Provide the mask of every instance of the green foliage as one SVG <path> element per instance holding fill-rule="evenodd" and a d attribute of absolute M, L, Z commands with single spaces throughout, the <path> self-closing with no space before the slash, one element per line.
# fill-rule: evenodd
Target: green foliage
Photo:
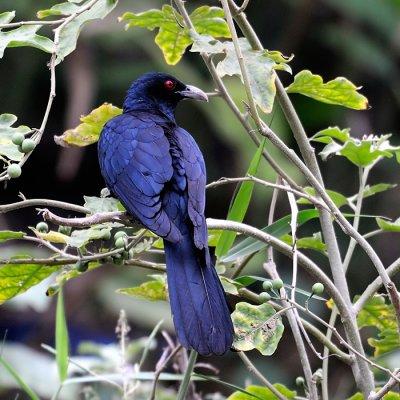
<path fill-rule="evenodd" d="M 338 208 L 340 208 L 348 204 L 348 199 L 342 194 L 338 192 L 327 189 L 326 191 L 329 196 Z M 316 195 L 316 191 L 314 188 L 310 187 L 304 187 L 303 190 L 308 194 L 315 197 Z M 308 200 L 304 198 L 300 198 L 297 202 L 299 204 L 310 204 L 312 203 Z"/>
<path fill-rule="evenodd" d="M 165 274 L 155 274 L 150 276 L 152 280 L 143 283 L 139 286 L 135 287 L 118 289 L 117 293 L 123 294 L 137 298 L 153 301 L 163 301 L 167 300 L 166 278 Z"/>
<path fill-rule="evenodd" d="M 82 123 L 75 128 L 68 130 L 61 135 L 54 138 L 57 144 L 66 147 L 72 146 L 81 147 L 92 144 L 98 141 L 102 128 L 108 120 L 122 113 L 121 109 L 105 102 L 104 104 L 93 110 L 87 115 L 80 118 Z"/>
<path fill-rule="evenodd" d="M 85 204 L 84 202 L 84 207 L 89 209 L 92 214 L 97 213 L 106 212 L 123 211 L 125 210 L 121 203 L 116 199 L 112 197 L 102 197 L 88 196 L 84 196 Z"/>
<path fill-rule="evenodd" d="M 27 25 L 6 31 L 0 30 L 0 58 L 2 58 L 6 48 L 11 48 L 27 46 L 37 48 L 43 51 L 50 53 L 54 51 L 54 45 L 53 41 L 46 37 L 37 34 L 37 31 L 42 27 L 39 25 Z M 0 23 L 8 23 L 15 17 L 15 12 L 7 12 L 0 14 Z"/>
<path fill-rule="evenodd" d="M 13 161 L 20 161 L 24 155 L 18 150 L 18 146 L 13 143 L 12 140 L 14 134 L 19 133 L 26 134 L 31 131 L 29 127 L 22 125 L 16 128 L 11 126 L 17 121 L 17 117 L 12 114 L 0 114 L 0 156 L 4 156 Z"/>
<path fill-rule="evenodd" d="M 363 191 L 363 198 L 367 198 L 380 193 L 391 189 L 396 187 L 398 185 L 394 184 L 383 183 L 379 183 L 371 186 L 370 185 L 366 185 Z M 348 198 L 349 202 L 354 202 L 356 199 L 358 195 L 356 194 L 353 196 Z"/>
<path fill-rule="evenodd" d="M 0 266 L 0 304 L 26 291 L 48 277 L 59 268 L 55 266 L 51 266 L 35 264 L 9 264 Z"/>
<path fill-rule="evenodd" d="M 22 238 L 25 234 L 25 232 L 19 231 L 12 231 L 6 230 L 4 231 L 0 231 L 0 243 L 10 240 Z"/>
<path fill-rule="evenodd" d="M 238 290 L 238 286 L 242 286 L 240 285 L 238 285 L 235 281 L 224 276 L 220 276 L 220 279 L 225 292 L 233 295 L 238 296 L 239 294 Z"/>
<path fill-rule="evenodd" d="M 59 45 L 57 49 L 57 63 L 61 62 L 68 55 L 75 50 L 77 41 L 81 30 L 85 24 L 91 21 L 104 18 L 113 10 L 117 3 L 117 0 L 100 0 L 95 2 L 93 6 L 87 10 L 81 13 L 61 29 L 59 40 Z M 70 15 L 70 12 L 66 13 Z"/>
<path fill-rule="evenodd" d="M 324 242 L 322 241 L 322 237 L 321 232 L 317 232 L 312 235 L 307 237 L 297 238 L 296 243 L 298 249 L 309 249 L 318 251 L 324 253 L 326 252 L 326 246 Z M 292 236 L 287 234 L 287 235 L 282 236 L 280 239 L 284 241 L 286 243 L 290 245 L 292 245 L 293 241 Z"/>
<path fill-rule="evenodd" d="M 340 155 L 345 157 L 351 162 L 357 166 L 362 167 L 370 166 L 383 157 L 390 158 L 396 155 L 400 154 L 400 146 L 392 146 L 389 141 L 390 135 L 372 136 L 372 135 L 359 139 L 350 136 L 350 129 L 341 130 L 337 127 L 330 127 L 315 134 L 311 140 L 327 144 L 320 153 L 322 159 L 324 160 L 333 155 Z"/>
<path fill-rule="evenodd" d="M 263 112 L 268 113 L 272 111 L 276 91 L 275 82 L 276 74 L 275 70 L 284 70 L 291 73 L 291 70 L 287 63 L 292 59 L 283 56 L 280 52 L 264 50 L 257 51 L 252 49 L 248 41 L 244 38 L 240 38 L 239 43 L 249 77 L 251 90 L 255 101 Z M 234 47 L 233 42 L 229 41 L 223 43 L 215 40 L 211 37 L 200 36 L 196 39 L 191 51 L 202 52 L 213 54 L 223 53 L 226 56 L 218 63 L 216 68 L 217 72 L 220 77 L 237 75 L 243 80 L 241 71 Z"/>
<path fill-rule="evenodd" d="M 78 11 L 78 10 L 82 7 L 72 2 L 66 2 L 64 3 L 56 4 L 49 9 L 41 10 L 37 11 L 37 16 L 39 19 L 43 19 L 48 17 L 51 16 L 58 16 L 62 15 L 64 16 L 68 16 Z"/>
<path fill-rule="evenodd" d="M 123 14 L 120 20 L 127 21 L 126 29 L 136 26 L 153 30 L 157 28 L 159 29 L 158 33 L 155 38 L 156 43 L 162 51 L 167 64 L 174 65 L 179 62 L 188 46 L 193 43 L 193 39 L 188 29 L 184 27 L 183 17 L 169 5 L 164 5 L 161 10 L 157 9 L 153 9 L 137 14 L 130 12 Z M 224 13 L 222 9 L 218 7 L 202 6 L 194 10 L 190 17 L 198 34 L 210 35 L 214 37 L 222 37 L 226 38 L 230 37 L 230 33 L 224 17 Z"/>
<path fill-rule="evenodd" d="M 61 383 L 66 379 L 68 374 L 69 352 L 69 341 L 68 332 L 65 313 L 63 293 L 62 288 L 61 288 L 58 293 L 56 312 L 55 334 L 56 354 L 56 358 L 58 370 L 59 378 Z"/>
<path fill-rule="evenodd" d="M 324 83 L 321 76 L 313 74 L 309 70 L 304 70 L 296 75 L 293 83 L 289 85 L 286 89 L 288 93 L 299 93 L 324 103 L 339 105 L 358 110 L 363 110 L 368 108 L 368 101 L 366 97 L 358 93 L 359 88 L 345 78 L 339 77 L 326 83 Z"/>
<path fill-rule="evenodd" d="M 235 335 L 233 346 L 236 350 L 245 351 L 256 349 L 263 355 L 272 355 L 275 351 L 282 336 L 284 329 L 280 316 L 275 316 L 275 309 L 269 304 L 265 303 L 257 306 L 244 302 L 236 303 L 235 311 L 232 314 L 232 320 L 234 325 Z"/>
<path fill-rule="evenodd" d="M 242 182 L 230 208 L 228 213 L 227 220 L 242 222 L 249 206 L 255 182 L 249 181 Z M 227 253 L 231 247 L 236 237 L 236 232 L 224 231 L 221 235 L 215 250 L 216 257 L 221 257 Z M 266 140 L 265 138 L 261 143 L 254 156 L 247 171 L 247 175 L 255 175 L 257 172 Z"/>
<path fill-rule="evenodd" d="M 251 385 L 247 386 L 245 390 L 253 395 L 257 396 L 257 398 L 264 400 L 278 400 L 278 397 L 269 389 L 265 387 L 259 386 Z M 296 391 L 291 391 L 283 385 L 278 383 L 273 385 L 277 391 L 288 399 L 294 399 L 297 394 Z M 252 400 L 255 398 L 248 394 L 238 391 L 229 396 L 227 400 Z"/>
<path fill-rule="evenodd" d="M 374 356 L 376 357 L 396 349 L 400 349 L 400 338 L 398 333 L 395 312 L 394 308 L 392 304 L 386 304 L 384 296 L 376 295 L 369 299 L 360 312 L 357 317 L 357 322 L 360 329 L 369 326 L 374 327 L 378 329 L 378 338 L 369 338 L 368 342 L 374 349 Z"/>
<path fill-rule="evenodd" d="M 399 218 L 392 222 L 390 221 L 388 221 L 382 218 L 377 217 L 376 220 L 377 223 L 380 229 L 384 230 L 382 231 L 393 232 L 400 232 L 400 218 Z"/>
<path fill-rule="evenodd" d="M 247 256 L 267 247 L 265 243 L 253 238 L 246 238 L 238 244 L 230 249 L 226 256 L 222 257 L 221 261 L 227 263 L 233 262 L 239 258 Z M 268 226 L 263 228 L 262 231 L 278 238 L 290 232 L 291 228 L 290 227 L 291 215 L 287 215 Z M 313 209 L 299 211 L 297 221 L 298 227 L 313 219 L 318 218 L 319 214 L 317 210 Z"/>

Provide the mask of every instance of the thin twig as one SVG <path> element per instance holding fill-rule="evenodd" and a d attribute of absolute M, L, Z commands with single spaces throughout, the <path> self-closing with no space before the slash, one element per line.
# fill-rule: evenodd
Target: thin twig
<path fill-rule="evenodd" d="M 304 374 L 309 394 L 311 400 L 318 400 L 318 392 L 316 384 L 313 378 L 311 367 L 306 349 L 301 332 L 299 327 L 301 322 L 292 309 L 286 314 L 290 325 Z M 273 262 L 263 264 L 265 271 L 269 274 L 272 279 L 280 279 L 280 277 L 274 262 Z M 290 306 L 289 302 L 287 300 L 286 288 L 282 287 L 279 292 L 282 299 L 282 302 L 284 309 Z"/>
<path fill-rule="evenodd" d="M 277 187 L 275 187 L 273 191 L 268 214 L 268 226 L 273 224 L 275 217 L 275 210 L 276 208 L 279 191 Z M 267 262 L 274 262 L 274 251 L 272 246 L 267 247 Z M 276 185 L 280 184 L 281 179 L 278 175 L 276 181 Z"/>
<path fill-rule="evenodd" d="M 108 212 L 98 213 L 93 214 L 87 217 L 77 218 L 67 218 L 61 217 L 53 213 L 47 209 L 39 209 L 38 211 L 40 212 L 45 220 L 53 223 L 59 225 L 81 228 L 103 223 L 108 222 L 118 222 L 120 223 L 126 221 L 129 217 L 125 212 L 119 211 Z"/>
<path fill-rule="evenodd" d="M 363 169 L 360 166 L 359 171 L 359 189 L 356 198 L 355 216 L 353 222 L 353 228 L 358 231 L 364 195 L 364 191 L 367 181 L 370 168 Z M 328 374 L 329 362 L 329 349 L 325 346 L 323 352 L 324 359 L 322 365 L 322 396 L 323 400 L 329 400 L 328 382 L 329 380 Z M 357 243 L 354 238 L 350 238 L 350 240 L 343 264 L 344 273 L 346 273 L 351 261 Z M 335 326 L 336 321 L 338 314 L 338 309 L 334 306 L 330 316 L 329 323 L 330 325 Z M 328 329 L 326 333 L 327 338 L 331 340 L 332 331 Z"/>
<path fill-rule="evenodd" d="M 385 372 L 398 382 L 400 383 L 400 377 L 397 377 L 390 369 L 383 367 L 367 358 L 366 356 L 360 353 L 354 348 L 340 335 L 338 331 L 335 327 L 328 324 L 321 318 L 309 310 L 309 309 L 302 306 L 297 303 L 294 303 L 289 300 L 286 300 L 294 305 L 299 309 L 310 316 L 315 319 L 327 328 L 332 330 L 333 334 L 338 338 L 340 343 L 344 345 L 346 348 L 357 356 L 363 358 L 365 362 L 378 369 Z"/>
<path fill-rule="evenodd" d="M 155 400 L 156 390 L 159 377 L 162 372 L 167 366 L 168 364 L 178 352 L 179 351 L 180 351 L 182 347 L 181 345 L 178 345 L 170 351 L 168 347 L 167 351 L 169 351 L 169 355 L 165 357 L 160 359 L 161 363 L 159 362 L 157 365 L 155 372 L 154 379 L 151 392 L 149 399 L 150 400 Z"/>
<path fill-rule="evenodd" d="M 253 176 L 249 175 L 245 177 L 232 178 L 222 177 L 216 181 L 210 183 L 206 186 L 208 190 L 209 189 L 217 187 L 221 185 L 246 181 L 251 181 L 267 187 L 276 189 L 292 193 L 300 198 L 303 198 L 307 200 L 318 208 L 325 208 L 328 212 L 329 210 L 326 205 L 315 197 L 304 192 L 305 191 L 300 191 L 289 186 L 282 185 L 275 183 L 269 182 Z"/>
<path fill-rule="evenodd" d="M 90 214 L 90 210 L 85 207 L 77 205 L 70 203 L 60 201 L 47 199 L 27 199 L 13 203 L 0 205 L 0 214 L 9 212 L 29 207 L 35 207 L 39 206 L 52 207 L 69 211 L 85 214 Z"/>
<path fill-rule="evenodd" d="M 263 374 L 262 374 L 245 354 L 245 353 L 241 351 L 237 353 L 249 371 L 251 373 L 264 385 L 279 399 L 282 400 L 288 400 L 287 397 L 280 393 L 267 378 L 265 378 Z"/>
<path fill-rule="evenodd" d="M 371 393 L 368 398 L 368 400 L 377 400 L 381 399 L 396 385 L 400 382 L 400 374 L 400 369 L 397 369 L 393 372 L 398 379 L 399 377 L 398 381 L 392 377 L 391 377 L 385 385 L 379 390 L 375 393 Z"/>

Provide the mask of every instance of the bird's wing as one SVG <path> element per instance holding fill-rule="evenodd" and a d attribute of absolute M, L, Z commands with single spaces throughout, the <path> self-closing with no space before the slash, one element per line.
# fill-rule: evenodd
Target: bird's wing
<path fill-rule="evenodd" d="M 203 156 L 197 144 L 193 138 L 188 132 L 181 128 L 175 128 L 175 134 L 177 139 L 182 153 L 183 164 L 187 182 L 188 202 L 188 215 L 194 227 L 194 241 L 197 248 L 202 249 L 208 246 L 208 236 L 206 223 L 204 213 L 205 203 L 206 170 Z"/>
<path fill-rule="evenodd" d="M 173 174 L 172 161 L 170 153 L 170 146 L 163 129 L 151 115 L 142 113 L 139 117 L 128 114 L 124 114 L 114 118 L 104 126 L 99 143 L 99 158 L 102 172 L 107 184 L 112 191 L 121 201 L 129 212 L 145 226 L 159 236 L 174 242 L 180 240 L 180 232 L 162 207 L 162 193 L 164 186 L 171 178 Z"/>

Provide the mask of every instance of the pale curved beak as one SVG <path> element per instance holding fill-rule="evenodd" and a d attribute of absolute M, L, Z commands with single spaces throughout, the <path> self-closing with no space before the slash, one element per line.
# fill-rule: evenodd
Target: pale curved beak
<path fill-rule="evenodd" d="M 191 85 L 187 85 L 185 89 L 179 92 L 184 98 L 186 98 L 208 102 L 208 97 L 206 93 L 200 89 L 196 87 Z"/>

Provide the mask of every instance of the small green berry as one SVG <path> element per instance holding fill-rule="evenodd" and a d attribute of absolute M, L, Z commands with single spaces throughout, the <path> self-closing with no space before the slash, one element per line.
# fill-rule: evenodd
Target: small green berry
<path fill-rule="evenodd" d="M 21 132 L 17 132 L 12 135 L 12 143 L 18 146 L 21 145 L 25 138 L 24 134 L 21 133 Z"/>
<path fill-rule="evenodd" d="M 127 233 L 124 231 L 117 231 L 114 235 L 114 240 L 118 240 L 116 239 L 123 237 L 127 237 Z"/>
<path fill-rule="evenodd" d="M 39 222 L 36 226 L 36 230 L 42 233 L 47 233 L 49 230 L 48 224 L 47 223 L 42 221 L 43 222 Z"/>
<path fill-rule="evenodd" d="M 88 268 L 89 263 L 84 261 L 78 261 L 75 265 L 75 269 L 79 272 L 86 272 Z"/>
<path fill-rule="evenodd" d="M 260 301 L 264 303 L 269 301 L 271 298 L 271 296 L 266 292 L 261 292 L 259 296 Z"/>
<path fill-rule="evenodd" d="M 21 167 L 17 164 L 10 164 L 7 169 L 7 172 L 10 178 L 16 178 L 20 177 L 22 172 Z"/>
<path fill-rule="evenodd" d="M 305 382 L 304 378 L 302 376 L 298 376 L 296 379 L 296 386 L 303 386 Z"/>
<path fill-rule="evenodd" d="M 322 283 L 318 282 L 312 286 L 312 293 L 317 295 L 321 295 L 324 291 L 324 285 Z"/>
<path fill-rule="evenodd" d="M 115 240 L 115 244 L 116 248 L 124 248 L 125 246 L 125 241 L 123 237 L 119 237 Z"/>
<path fill-rule="evenodd" d="M 27 138 L 29 139 L 24 139 L 21 145 L 21 149 L 23 153 L 28 153 L 32 151 L 35 147 L 36 145 L 35 140 Z"/>
<path fill-rule="evenodd" d="M 277 290 L 280 290 L 283 286 L 283 281 L 280 279 L 274 279 L 272 282 L 272 287 Z"/>
<path fill-rule="evenodd" d="M 130 254 L 128 250 L 127 252 L 126 250 L 122 252 L 122 257 L 124 260 L 128 260 L 130 258 Z"/>
<path fill-rule="evenodd" d="M 263 289 L 267 291 L 271 290 L 273 287 L 272 282 L 269 280 L 265 281 L 264 281 L 262 285 Z"/>
<path fill-rule="evenodd" d="M 62 226 L 60 225 L 58 229 L 58 232 L 65 235 L 69 236 L 71 233 L 71 229 L 72 231 L 71 227 L 67 226 Z"/>

